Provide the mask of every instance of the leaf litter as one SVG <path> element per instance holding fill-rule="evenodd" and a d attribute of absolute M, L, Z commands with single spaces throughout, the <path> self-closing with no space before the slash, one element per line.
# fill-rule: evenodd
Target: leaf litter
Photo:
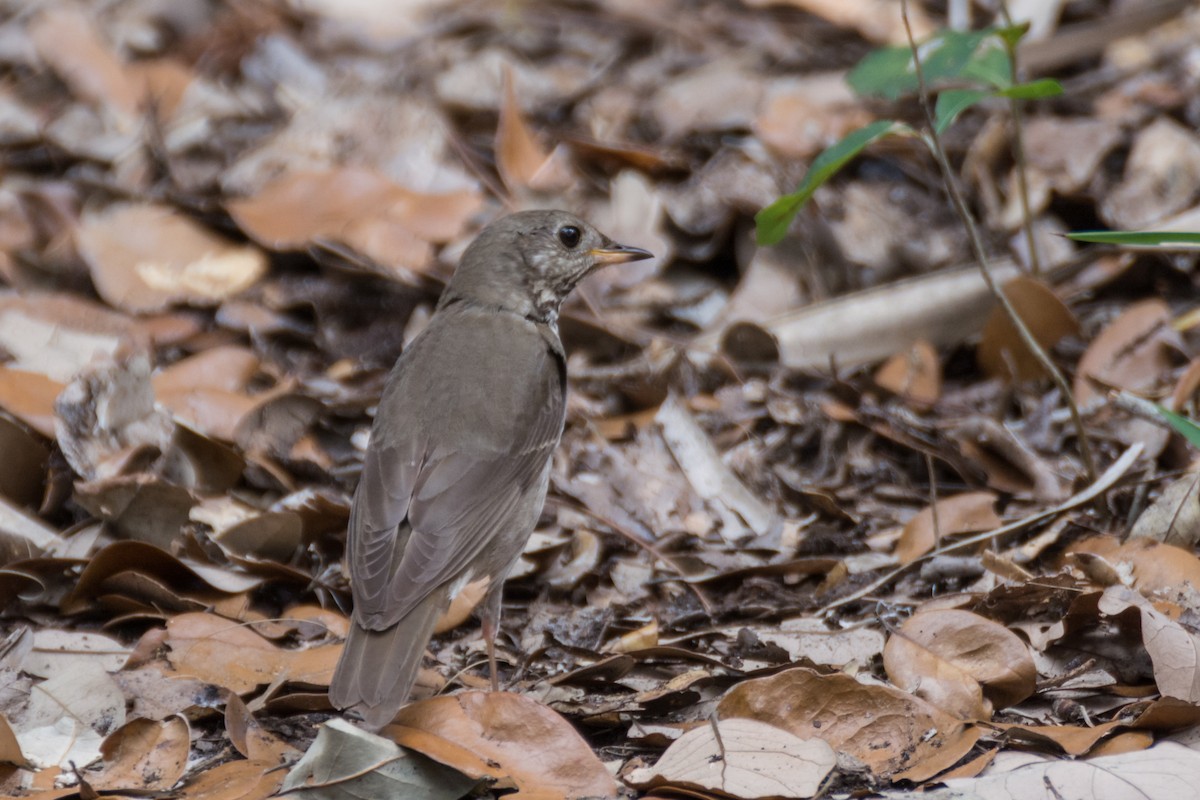
<path fill-rule="evenodd" d="M 1152 15 L 1073 4 L 1039 18 L 1027 63 L 1079 78 L 1070 97 L 1033 102 L 1024 118 L 1029 208 L 1048 272 L 1028 277 L 1021 202 L 1003 107 L 965 111 L 946 139 L 989 226 L 999 282 L 1072 381 L 1104 473 L 1089 483 L 1063 403 L 986 292 L 928 161 L 909 145 L 879 146 L 825 188 L 778 247 L 754 247 L 751 217 L 795 184 L 816 152 L 882 113 L 847 89 L 844 74 L 875 45 L 904 41 L 898 15 L 876 2 L 471 5 L 429 1 L 389 8 L 314 2 L 287 5 L 0 2 L 0 153 L 0 449 L 0 633 L 0 795 L 49 797 L 164 793 L 208 800 L 299 795 L 808 797 L 912 788 L 992 797 L 1118 782 L 1169 797 L 1195 784 L 1200 565 L 1195 552 L 1195 457 L 1180 437 L 1108 400 L 1118 390 L 1196 412 L 1195 257 L 1064 249 L 1053 231 L 1196 218 L 1194 92 L 1195 14 L 1165 7 Z M 470 593 L 440 624 L 413 702 L 381 738 L 338 721 L 324 694 L 348 623 L 343 534 L 374 404 L 390 364 L 423 323 L 463 247 L 485 222 L 508 209 L 566 206 L 659 258 L 590 279 L 561 318 L 573 380 L 567 430 L 554 461 L 551 500 L 508 589 L 499 651 L 504 692 L 490 695 Z M 912 3 L 918 30 L 941 26 L 940 6 Z"/>

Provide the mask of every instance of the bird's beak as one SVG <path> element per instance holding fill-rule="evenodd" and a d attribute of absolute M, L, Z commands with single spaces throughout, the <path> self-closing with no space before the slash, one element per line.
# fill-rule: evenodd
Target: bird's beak
<path fill-rule="evenodd" d="M 644 249 L 616 244 L 612 244 L 604 247 L 589 249 L 589 254 L 595 261 L 597 266 L 603 266 L 643 260 L 655 257 L 652 253 Z"/>

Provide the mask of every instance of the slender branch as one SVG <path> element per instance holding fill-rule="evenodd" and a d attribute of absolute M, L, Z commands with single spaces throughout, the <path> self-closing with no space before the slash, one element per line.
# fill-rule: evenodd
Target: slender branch
<path fill-rule="evenodd" d="M 1060 390 L 1069 409 L 1079 442 L 1080 453 L 1088 479 L 1095 480 L 1096 470 L 1090 444 L 1081 416 L 1066 379 L 1034 337 L 994 278 L 985 249 L 973 216 L 965 201 L 936 131 L 935 117 L 908 13 L 908 0 L 901 0 L 901 15 L 912 54 L 915 74 L 918 83 L 920 103 L 925 115 L 928 130 L 924 138 L 931 150 L 942 174 L 944 185 L 957 212 L 967 229 L 975 256 L 985 282 L 1016 329 L 1022 341 Z"/>
<path fill-rule="evenodd" d="M 1023 114 L 1022 101 L 1014 97 L 1009 99 L 1013 130 L 1012 149 L 1017 177 L 1019 194 L 1022 207 L 1022 225 L 1029 254 L 1029 261 L 1032 274 L 1036 277 L 1041 275 L 1041 265 L 1030 208 L 1027 167 L 1023 137 Z M 1004 42 L 1009 58 L 1011 70 L 1011 80 L 1014 85 L 1019 81 L 1018 48 L 1005 37 Z M 1000 9 L 1006 25 L 1012 26 L 1013 22 L 1006 0 L 999 0 Z"/>

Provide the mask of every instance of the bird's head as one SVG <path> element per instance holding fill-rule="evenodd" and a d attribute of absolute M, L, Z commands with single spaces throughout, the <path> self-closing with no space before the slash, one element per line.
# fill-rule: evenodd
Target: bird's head
<path fill-rule="evenodd" d="M 652 258 L 652 254 L 645 250 L 616 243 L 589 224 L 568 212 L 548 210 L 519 212 L 497 220 L 485 228 L 466 250 L 446 292 L 447 296 L 467 299 L 547 321 L 554 320 L 563 301 L 582 279 L 598 267 Z"/>

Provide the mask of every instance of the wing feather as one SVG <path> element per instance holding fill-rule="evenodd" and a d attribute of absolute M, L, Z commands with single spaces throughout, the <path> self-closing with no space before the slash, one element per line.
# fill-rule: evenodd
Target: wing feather
<path fill-rule="evenodd" d="M 530 348 L 529 362 L 508 375 L 486 363 L 474 365 L 479 382 L 472 389 L 475 398 L 486 398 L 483 419 L 472 420 L 472 430 L 463 431 L 460 418 L 446 411 L 445 403 L 433 414 L 410 394 L 420 382 L 422 363 L 461 366 L 462 354 L 438 352 L 437 331 L 424 348 L 405 355 L 389 382 L 397 382 L 396 392 L 382 399 L 371 439 L 386 431 L 369 449 L 351 513 L 348 547 L 357 621 L 374 630 L 393 626 L 436 589 L 454 578 L 481 556 L 500 534 L 513 533 L 522 536 L 529 531 L 512 531 L 529 516 L 524 499 L 532 492 L 545 492 L 544 473 L 563 429 L 565 391 L 563 366 L 556 336 L 534 331 L 541 346 Z M 495 320 L 479 321 L 479 337 L 495 339 Z M 460 324 L 458 341 L 471 338 L 471 330 L 460 333 L 469 320 L 448 320 Z M 440 380 L 443 373 L 433 373 L 425 382 Z M 518 318 L 517 324 L 531 328 L 531 324 Z"/>

